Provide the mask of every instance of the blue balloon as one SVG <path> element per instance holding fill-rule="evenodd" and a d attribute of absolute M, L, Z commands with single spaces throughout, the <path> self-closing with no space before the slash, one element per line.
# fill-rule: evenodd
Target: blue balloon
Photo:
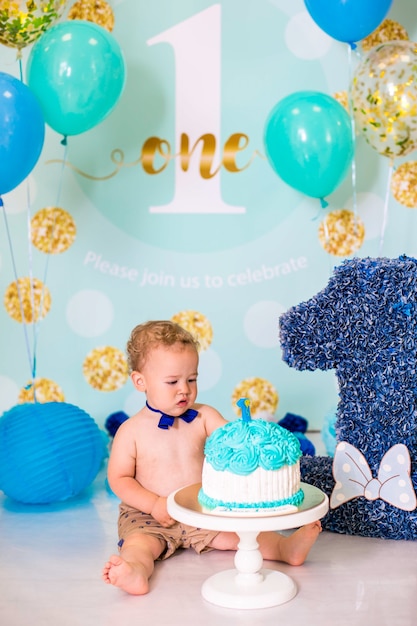
<path fill-rule="evenodd" d="M 19 185 L 29 174 L 37 163 L 43 147 L 45 131 L 45 124 L 41 108 L 34 94 L 24 83 L 10 75 L 0 72 L 0 195 L 9 192 Z"/>
<path fill-rule="evenodd" d="M 332 97 L 319 92 L 306 91 L 294 93 L 284 98 L 273 108 L 266 122 L 264 138 L 267 158 L 275 171 L 287 184 L 309 196 L 322 199 L 336 189 L 346 176 L 354 154 L 354 145 L 350 118 L 343 106 Z"/>
<path fill-rule="evenodd" d="M 28 84 L 40 101 L 46 122 L 51 128 L 65 136 L 80 134 L 92 128 L 102 121 L 112 111 L 122 94 L 125 84 L 125 63 L 121 49 L 115 38 L 107 30 L 91 22 L 80 20 L 70 20 L 53 26 L 33 45 L 26 68 Z"/>
<path fill-rule="evenodd" d="M 373 32 L 382 22 L 388 13 L 392 4 L 392 0 L 305 0 L 306 7 L 312 18 L 321 29 L 336 40 L 352 44 L 361 40 Z"/>

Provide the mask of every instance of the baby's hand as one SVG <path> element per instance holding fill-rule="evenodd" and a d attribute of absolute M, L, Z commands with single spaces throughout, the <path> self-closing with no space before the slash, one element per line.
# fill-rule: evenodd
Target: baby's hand
<path fill-rule="evenodd" d="M 151 511 L 152 517 L 164 527 L 168 528 L 175 524 L 175 520 L 171 518 L 167 510 L 167 497 L 158 497 Z"/>

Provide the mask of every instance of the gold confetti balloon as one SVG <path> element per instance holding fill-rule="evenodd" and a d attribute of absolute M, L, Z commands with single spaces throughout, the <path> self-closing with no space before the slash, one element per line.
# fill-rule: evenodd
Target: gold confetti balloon
<path fill-rule="evenodd" d="M 111 346 L 104 346 L 92 350 L 85 358 L 83 364 L 83 374 L 90 386 L 97 390 L 105 392 L 108 391 L 114 391 L 121 388 L 126 382 L 128 378 L 128 366 L 126 358 L 121 350 Z"/>
<path fill-rule="evenodd" d="M 59 19 L 63 12 L 68 0 L 28 0 L 18 1 L 0 0 L 0 43 L 21 50 L 38 39 L 43 33 Z"/>
<path fill-rule="evenodd" d="M 365 237 L 365 229 L 362 220 L 352 211 L 345 209 L 341 209 L 330 212 L 321 222 L 318 231 L 318 238 L 323 248 L 330 254 L 341 257 L 349 256 L 356 252 L 362 245 Z"/>
<path fill-rule="evenodd" d="M 213 340 L 213 331 L 212 326 L 209 320 L 205 315 L 198 311 L 192 310 L 182 310 L 172 316 L 171 321 L 178 324 L 187 331 L 191 333 L 197 340 L 199 344 L 199 350 L 202 351 L 207 350 Z"/>
<path fill-rule="evenodd" d="M 394 197 L 399 203 L 409 208 L 417 208 L 417 161 L 411 161 L 402 164 L 397 168 L 392 177 L 391 184 L 391 190 Z"/>
<path fill-rule="evenodd" d="M 357 127 L 370 145 L 382 155 L 391 159 L 406 155 L 416 149 L 417 145 L 417 44 L 409 41 L 394 41 L 376 47 L 360 62 L 355 71 L 351 89 L 354 115 Z"/>
<path fill-rule="evenodd" d="M 110 32 L 114 29 L 114 13 L 108 2 L 101 0 L 77 0 L 71 8 L 68 14 L 68 19 L 74 19 L 90 21 L 104 28 Z"/>
<path fill-rule="evenodd" d="M 349 114 L 349 105 L 348 94 L 346 90 L 342 90 L 344 91 L 339 91 L 334 93 L 333 96 L 345 109 Z"/>
<path fill-rule="evenodd" d="M 76 227 L 71 215 L 62 209 L 57 207 L 48 207 L 38 211 L 33 217 L 31 221 L 31 237 L 33 245 L 39 250 L 47 254 L 56 254 L 64 252 L 71 246 L 75 239 L 76 233 Z"/>
<path fill-rule="evenodd" d="M 36 278 L 23 277 L 12 283 L 7 288 L 4 297 L 4 305 L 7 312 L 15 321 L 29 323 L 33 323 L 45 317 L 49 311 L 51 306 L 51 296 L 48 288 L 43 282 Z"/>
<path fill-rule="evenodd" d="M 240 409 L 237 405 L 237 401 L 244 396 L 250 400 L 250 404 L 252 416 L 256 417 L 257 413 L 265 413 L 274 414 L 278 406 L 279 398 L 277 391 L 270 381 L 260 377 L 251 377 L 240 381 L 233 390 L 231 398 L 233 409 L 238 416 L 240 413 Z"/>
<path fill-rule="evenodd" d="M 39 403 L 56 402 L 64 402 L 65 400 L 64 394 L 60 386 L 52 380 L 45 378 L 37 378 L 28 383 L 20 392 L 18 398 L 18 403 L 31 403 L 35 401 Z"/>
<path fill-rule="evenodd" d="M 406 29 L 399 23 L 391 19 L 385 19 L 373 32 L 361 41 L 361 46 L 364 51 L 368 51 L 375 46 L 384 43 L 399 40 L 408 40 L 409 38 Z"/>

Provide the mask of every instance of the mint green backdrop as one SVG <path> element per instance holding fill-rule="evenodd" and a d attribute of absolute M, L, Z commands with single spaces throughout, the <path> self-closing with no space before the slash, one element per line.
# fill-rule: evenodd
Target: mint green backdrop
<path fill-rule="evenodd" d="M 326 285 L 334 266 L 344 259 L 326 253 L 318 238 L 319 225 L 327 211 L 343 208 L 356 209 L 365 225 L 366 238 L 358 256 L 417 254 L 417 213 L 399 204 L 389 193 L 387 224 L 381 237 L 389 163 L 360 138 L 356 138 L 356 176 L 349 175 L 328 199 L 329 208 L 287 186 L 273 171 L 266 158 L 263 137 L 265 121 L 276 102 L 293 92 L 311 90 L 330 94 L 346 89 L 357 55 L 319 30 L 307 13 L 302 0 L 226 0 L 222 3 L 199 0 L 116 0 L 111 3 L 115 17 L 113 35 L 121 45 L 126 60 L 127 78 L 124 93 L 111 115 L 92 130 L 69 138 L 66 156 L 59 134 L 48 128 L 40 160 L 27 181 L 3 197 L 12 247 L 10 252 L 5 223 L 0 228 L 0 293 L 14 280 L 13 260 L 19 277 L 33 275 L 46 282 L 52 297 L 51 309 L 42 322 L 24 327 L 0 307 L 0 410 L 12 407 L 32 374 L 27 346 L 36 353 L 36 375 L 56 382 L 68 401 L 88 411 L 101 425 L 110 413 L 122 409 L 130 415 L 142 405 L 143 398 L 135 392 L 129 380 L 109 392 L 92 387 L 82 372 L 87 354 L 103 346 L 123 351 L 130 329 L 142 320 L 168 318 L 182 311 L 198 311 L 212 326 L 213 338 L 201 355 L 199 400 L 213 404 L 229 419 L 235 418 L 231 398 L 236 386 L 249 377 L 268 381 L 280 396 L 275 418 L 280 419 L 288 411 L 308 418 L 310 429 L 320 429 L 325 415 L 335 410 L 337 389 L 334 372 L 296 372 L 282 362 L 278 339 L 278 319 L 280 312 L 310 297 Z M 48 256 L 28 245 L 28 194 L 31 215 L 43 207 L 60 206 L 72 216 L 78 231 L 73 245 L 63 253 Z M 411 3 L 395 0 L 389 16 L 406 27 L 411 40 L 417 33 L 416 12 Z M 0 71 L 20 75 L 15 49 L 0 47 Z M 200 143 L 186 164 L 184 141 L 189 140 L 189 150 L 206 133 L 213 138 L 208 161 L 202 159 Z M 150 137 L 158 137 L 163 154 L 151 161 L 156 173 L 150 173 L 147 157 Z M 234 162 L 225 146 L 230 137 L 242 135 Z M 30 48 L 22 50 L 24 68 Z"/>

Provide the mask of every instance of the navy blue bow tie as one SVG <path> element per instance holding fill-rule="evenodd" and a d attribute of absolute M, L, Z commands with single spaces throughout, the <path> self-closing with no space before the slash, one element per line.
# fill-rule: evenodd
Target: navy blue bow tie
<path fill-rule="evenodd" d="M 174 424 L 175 416 L 168 415 L 157 409 L 152 408 L 146 400 L 146 405 L 151 411 L 156 412 L 162 414 L 158 424 L 158 427 L 162 429 L 167 429 Z M 197 415 L 198 415 L 198 411 L 193 409 L 187 409 L 183 414 L 177 417 L 182 419 L 186 422 L 189 423 L 194 420 Z"/>

